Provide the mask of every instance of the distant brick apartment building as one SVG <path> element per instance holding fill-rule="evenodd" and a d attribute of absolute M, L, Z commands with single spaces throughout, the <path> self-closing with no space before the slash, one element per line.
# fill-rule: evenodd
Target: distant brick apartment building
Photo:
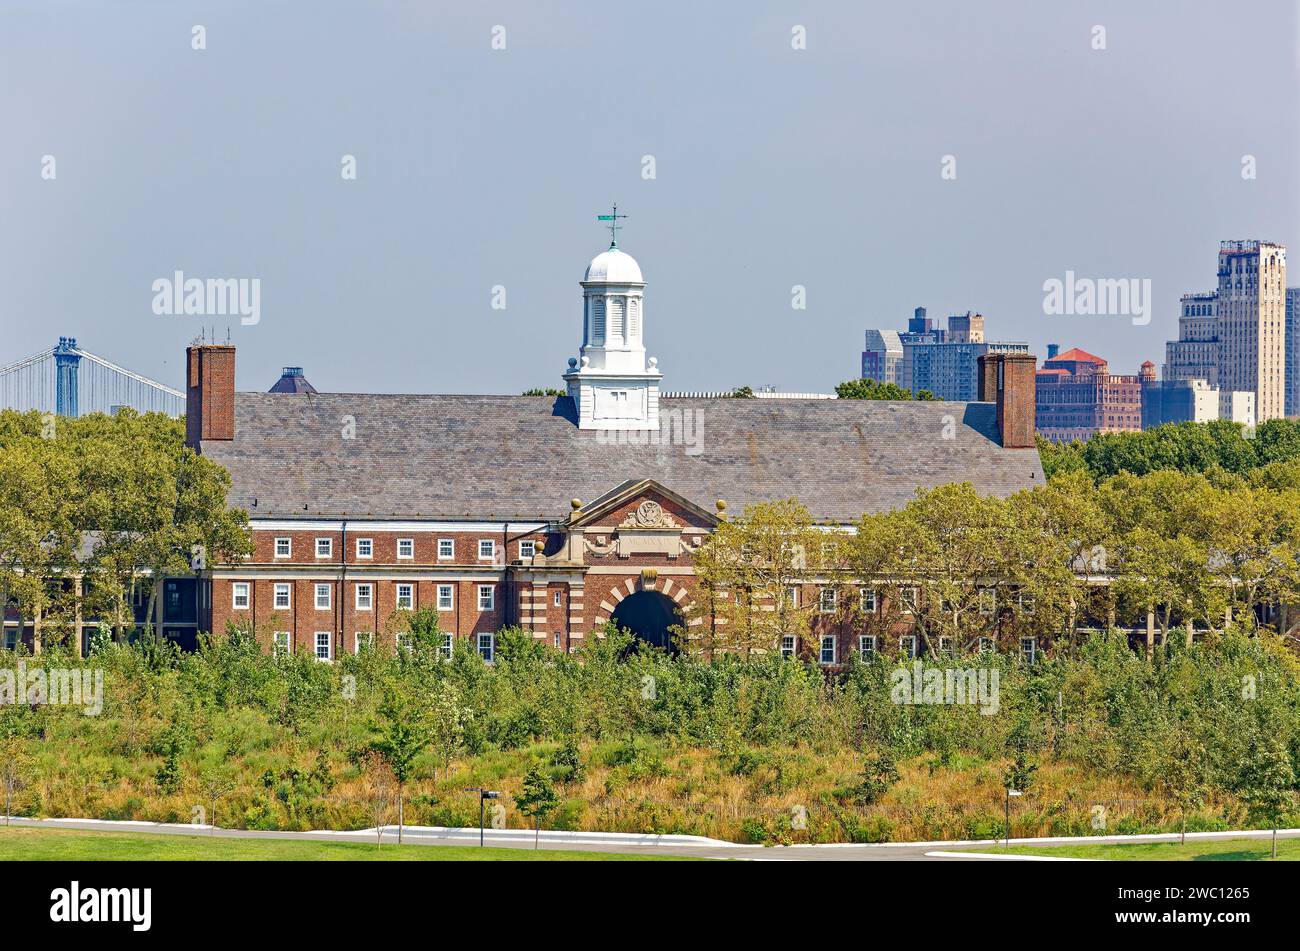
<path fill-rule="evenodd" d="M 849 527 L 865 512 L 903 506 L 919 488 L 969 480 L 981 492 L 1002 496 L 1043 483 L 1033 436 L 1034 359 L 1015 355 L 994 355 L 981 363 L 981 403 L 660 397 L 660 369 L 642 345 L 644 281 L 636 261 L 613 246 L 592 260 L 583 279 L 582 347 L 565 372 L 566 395 L 558 397 L 318 393 L 303 380 L 268 392 L 235 392 L 235 348 L 200 344 L 188 349 L 187 436 L 190 445 L 231 472 L 230 505 L 249 511 L 253 554 L 237 564 L 209 565 L 192 584 L 196 629 L 221 632 L 228 622 L 255 627 L 267 648 L 307 651 L 330 660 L 370 640 L 392 647 L 402 610 L 436 609 L 449 642 L 466 638 L 490 661 L 500 627 L 517 624 L 562 650 L 581 645 L 613 620 L 649 642 L 664 644 L 669 626 L 685 619 L 697 589 L 692 556 L 726 512 L 737 515 L 750 503 L 796 497 L 827 527 Z M 864 632 L 828 613 L 818 619 L 812 643 L 773 645 L 833 664 L 866 647 Z M 799 596 L 819 604 L 827 580 L 810 578 Z M 864 589 L 863 604 L 877 610 L 875 592 Z"/>
<path fill-rule="evenodd" d="M 1085 440 L 1098 433 L 1140 431 L 1142 427 L 1142 384 L 1156 380 L 1154 364 L 1149 361 L 1143 363 L 1138 375 L 1111 375 L 1106 360 L 1077 348 L 1045 360 L 1036 375 L 1036 427 L 1038 434 L 1053 442 Z"/>

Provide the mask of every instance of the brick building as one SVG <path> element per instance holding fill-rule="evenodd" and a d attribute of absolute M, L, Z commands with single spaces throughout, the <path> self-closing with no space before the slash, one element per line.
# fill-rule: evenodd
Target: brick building
<path fill-rule="evenodd" d="M 1054 442 L 1085 440 L 1097 433 L 1140 431 L 1142 427 L 1142 383 L 1155 380 L 1155 368 L 1150 361 L 1144 362 L 1138 375 L 1112 375 L 1105 360 L 1076 347 L 1044 361 L 1036 376 L 1036 427 L 1039 434 Z"/>
<path fill-rule="evenodd" d="M 253 622 L 280 646 L 332 658 L 373 637 L 391 644 L 394 613 L 423 606 L 437 609 L 449 638 L 468 638 L 490 659 L 499 627 L 516 623 L 563 650 L 579 645 L 611 619 L 658 644 L 694 596 L 693 554 L 726 511 L 738 513 L 748 504 L 797 496 L 818 521 L 847 527 L 864 513 L 903 505 L 918 488 L 968 480 L 985 493 L 1005 495 L 1043 482 L 1034 439 L 1034 359 L 1002 354 L 981 361 L 981 402 L 849 401 L 818 399 L 721 399 L 660 397 L 660 369 L 642 346 L 644 281 L 635 259 L 613 246 L 593 260 L 583 279 L 583 344 L 562 375 L 568 388 L 562 397 L 317 393 L 283 386 L 278 392 L 235 392 L 235 348 L 199 345 L 189 348 L 187 431 L 191 445 L 231 473 L 230 504 L 249 511 L 255 552 L 242 563 L 208 567 L 198 582 L 199 627 L 222 631 L 227 621 Z M 830 639 L 809 647 L 830 662 L 846 657 L 858 633 L 839 624 L 818 633 Z"/>

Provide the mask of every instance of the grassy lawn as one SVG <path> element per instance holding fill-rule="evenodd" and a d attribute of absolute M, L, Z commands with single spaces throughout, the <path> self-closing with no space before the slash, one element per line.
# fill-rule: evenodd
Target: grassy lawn
<path fill-rule="evenodd" d="M 1011 854 L 1040 855 L 1107 860 L 1130 861 L 1246 861 L 1270 860 L 1271 855 L 1271 839 L 1188 840 L 1185 845 L 1175 842 L 1090 844 L 1058 846 L 1014 846 L 1007 850 L 1000 847 L 973 849 L 984 852 L 1007 852 Z M 1278 843 L 1278 861 L 1300 861 L 1300 838 L 1279 838 Z"/>
<path fill-rule="evenodd" d="M 254 861 L 535 861 L 674 860 L 676 856 L 653 856 L 570 850 L 532 850 L 468 846 L 437 846 L 384 844 L 380 849 L 375 844 L 276 839 L 241 839 L 202 835 L 147 834 L 23 828 L 0 828 L 0 861 L 70 860 L 75 861 L 110 860 L 149 861 L 163 860 Z"/>

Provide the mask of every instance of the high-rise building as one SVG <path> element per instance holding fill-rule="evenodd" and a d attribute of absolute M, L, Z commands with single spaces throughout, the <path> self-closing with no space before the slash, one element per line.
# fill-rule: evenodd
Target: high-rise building
<path fill-rule="evenodd" d="M 1112 375 L 1106 360 L 1076 348 L 1044 361 L 1036 377 L 1036 426 L 1038 434 L 1054 442 L 1085 440 L 1098 433 L 1138 431 L 1142 428 L 1142 388 L 1155 380 L 1155 366 L 1149 360 L 1143 364 L 1139 375 Z"/>
<path fill-rule="evenodd" d="M 1285 415 L 1286 350 L 1285 346 L 1286 250 L 1282 245 L 1254 240 L 1222 241 L 1219 256 L 1217 307 L 1217 381 L 1221 391 L 1245 390 L 1255 392 L 1256 420 L 1261 423 Z"/>
<path fill-rule="evenodd" d="M 900 384 L 914 393 L 924 390 L 943 400 L 976 401 L 979 393 L 978 360 L 981 356 L 997 353 L 1013 353 L 1028 354 L 1028 343 L 988 342 L 910 342 L 904 339 Z"/>
<path fill-rule="evenodd" d="M 980 356 L 999 353 L 1024 354 L 1029 352 L 1028 344 L 1019 342 L 988 342 L 985 338 L 984 316 L 973 312 L 949 316 L 947 330 L 935 326 L 924 307 L 917 307 L 909 320 L 907 331 L 868 330 L 862 360 L 862 378 L 895 383 L 914 392 L 925 390 L 942 400 L 979 401 L 978 360 Z"/>
<path fill-rule="evenodd" d="M 951 315 L 948 320 L 948 331 L 944 342 L 961 343 L 984 343 L 984 316 L 967 311 L 965 315 Z"/>
<path fill-rule="evenodd" d="M 862 354 L 862 362 L 861 375 L 863 379 L 873 380 L 882 383 L 898 383 L 898 377 L 903 357 L 903 348 L 898 331 L 869 329 L 865 333 L 865 348 Z"/>
<path fill-rule="evenodd" d="M 1286 308 L 1285 331 L 1286 336 L 1285 411 L 1288 417 L 1300 417 L 1300 286 L 1286 289 Z"/>
<path fill-rule="evenodd" d="M 1205 380 L 1211 388 L 1217 386 L 1218 341 L 1217 292 L 1184 294 L 1180 301 L 1179 340 L 1167 342 L 1163 379 L 1167 381 Z"/>

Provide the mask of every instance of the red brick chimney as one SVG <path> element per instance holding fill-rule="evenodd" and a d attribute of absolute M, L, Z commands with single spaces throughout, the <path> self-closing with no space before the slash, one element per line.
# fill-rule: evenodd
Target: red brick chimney
<path fill-rule="evenodd" d="M 234 439 L 234 401 L 235 347 L 228 345 L 201 344 L 187 348 L 186 445 L 199 452 L 201 440 L 215 440 L 228 441 Z"/>
<path fill-rule="evenodd" d="M 1031 448 L 1035 447 L 1036 383 L 1036 356 L 1025 353 L 991 353 L 978 357 L 979 399 L 984 402 L 996 402 L 997 425 L 1002 447 L 1007 448 Z"/>

